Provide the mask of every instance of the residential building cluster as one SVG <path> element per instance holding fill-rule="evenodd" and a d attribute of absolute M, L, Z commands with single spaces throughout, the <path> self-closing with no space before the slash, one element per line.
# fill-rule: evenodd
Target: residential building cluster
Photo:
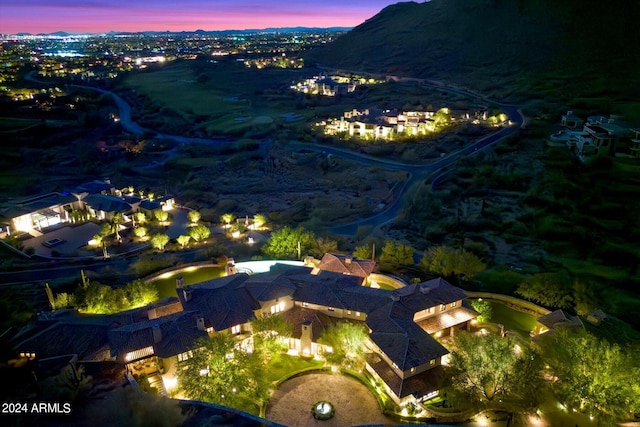
<path fill-rule="evenodd" d="M 381 83 L 384 81 L 369 77 L 334 75 L 320 74 L 291 86 L 291 89 L 301 92 L 315 95 L 328 96 L 345 95 L 354 92 L 359 85 L 369 85 Z"/>
<path fill-rule="evenodd" d="M 554 144 L 564 144 L 571 149 L 575 150 L 577 156 L 582 159 L 603 155 L 640 158 L 640 126 L 629 123 L 621 116 L 612 114 L 608 117 L 601 115 L 589 116 L 586 121 L 569 110 L 561 119 L 562 130 L 549 136 L 550 142 Z"/>
<path fill-rule="evenodd" d="M 65 78 L 70 77 L 81 79 L 96 80 L 115 78 L 118 74 L 147 66 L 151 62 L 181 59 L 185 60 L 222 55 L 233 55 L 248 61 L 266 61 L 258 58 L 280 58 L 284 54 L 298 66 L 301 60 L 293 58 L 300 52 L 314 45 L 327 43 L 335 38 L 340 32 L 320 31 L 316 32 L 265 32 L 243 33 L 204 32 L 186 33 L 139 33 L 87 35 L 0 35 L 0 61 L 4 64 L 0 71 L 0 83 L 16 81 L 20 71 L 26 64 L 35 68 L 40 76 Z"/>
<path fill-rule="evenodd" d="M 333 118 L 318 122 L 316 126 L 321 127 L 325 135 L 355 138 L 363 140 L 392 140 L 406 137 L 427 136 L 441 131 L 454 122 L 468 122 L 478 126 L 482 123 L 495 127 L 499 127 L 510 123 L 505 113 L 499 113 L 492 116 L 486 111 L 478 111 L 471 113 L 464 111 L 453 112 L 448 108 L 444 107 L 437 110 L 425 111 L 406 111 L 395 109 L 369 109 L 361 110 L 355 109 L 346 112 L 339 118 Z"/>
<path fill-rule="evenodd" d="M 304 59 L 297 57 L 289 57 L 284 53 L 279 56 L 263 57 L 247 59 L 243 62 L 249 68 L 253 67 L 258 69 L 271 68 L 294 68 L 299 69 L 304 67 Z"/>

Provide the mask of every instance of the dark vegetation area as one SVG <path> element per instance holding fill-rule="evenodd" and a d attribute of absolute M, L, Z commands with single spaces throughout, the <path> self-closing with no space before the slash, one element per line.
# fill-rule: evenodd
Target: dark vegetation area
<path fill-rule="evenodd" d="M 544 102 L 548 112 L 565 108 L 567 100 L 571 100 L 572 108 L 579 105 L 609 113 L 613 109 L 632 103 L 640 97 L 640 33 L 634 30 L 636 17 L 640 15 L 640 3 L 615 0 L 604 5 L 596 0 L 540 1 L 517 1 L 485 0 L 470 2 L 463 0 L 421 2 L 403 2 L 389 6 L 332 43 L 309 52 L 306 56 L 307 62 L 355 70 L 411 76 L 456 83 L 499 99 L 541 106 Z M 640 113 L 636 105 L 623 113 Z"/>

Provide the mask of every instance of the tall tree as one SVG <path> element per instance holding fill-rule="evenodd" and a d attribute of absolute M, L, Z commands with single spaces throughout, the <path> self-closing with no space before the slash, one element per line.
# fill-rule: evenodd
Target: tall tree
<path fill-rule="evenodd" d="M 119 213 L 115 213 L 108 223 L 112 232 L 115 234 L 117 241 L 121 240 L 121 237 L 119 233 L 120 231 L 120 225 L 124 220 L 122 213 L 117 212 Z"/>
<path fill-rule="evenodd" d="M 456 335 L 453 348 L 455 349 L 451 354 L 451 366 L 458 372 L 452 379 L 454 388 L 467 393 L 471 396 L 489 401 L 499 398 L 506 398 L 515 399 L 529 407 L 535 406 L 537 402 L 537 393 L 543 385 L 540 373 L 541 364 L 538 355 L 523 344 L 508 336 L 503 338 L 497 335 L 479 336 L 462 331 Z"/>
<path fill-rule="evenodd" d="M 176 238 L 177 241 L 181 246 L 183 248 L 188 244 L 191 239 L 191 236 L 187 235 L 181 235 Z"/>
<path fill-rule="evenodd" d="M 206 239 L 210 236 L 211 232 L 207 226 L 203 224 L 199 224 L 194 226 L 188 227 L 187 232 L 190 237 L 197 242 Z"/>
<path fill-rule="evenodd" d="M 300 227 L 294 229 L 288 226 L 286 226 L 281 229 L 273 232 L 266 244 L 262 247 L 262 251 L 268 256 L 274 258 L 282 258 L 297 259 L 301 255 L 314 254 L 318 251 L 315 236 L 312 232 Z"/>
<path fill-rule="evenodd" d="M 363 351 L 363 345 L 368 336 L 367 332 L 362 324 L 343 321 L 327 327 L 322 333 L 319 339 L 320 343 L 330 346 L 333 351 L 325 355 L 328 361 L 332 363 L 349 365 L 358 362 Z"/>
<path fill-rule="evenodd" d="M 485 270 L 486 266 L 476 255 L 463 249 L 457 250 L 444 246 L 436 246 L 428 249 L 425 253 L 420 263 L 422 268 L 433 273 L 458 281 L 462 279 L 467 280 L 471 279 L 477 274 Z"/>
<path fill-rule="evenodd" d="M 140 239 L 144 239 L 147 235 L 148 231 L 147 227 L 139 226 L 133 229 L 134 235 Z"/>
<path fill-rule="evenodd" d="M 246 405 L 247 401 L 257 401 L 259 405 L 268 395 L 268 387 L 265 381 L 265 372 L 261 357 L 258 352 L 248 353 L 238 348 L 233 337 L 229 334 L 219 333 L 210 338 L 205 338 L 197 341 L 198 350 L 193 350 L 193 357 L 182 362 L 179 386 L 187 398 L 235 407 Z"/>
<path fill-rule="evenodd" d="M 160 233 L 158 234 L 154 234 L 151 238 L 151 243 L 153 247 L 159 250 L 163 251 L 166 245 L 169 241 L 169 236 L 165 234 Z"/>
<path fill-rule="evenodd" d="M 638 346 L 623 348 L 616 344 L 612 344 L 607 341 L 598 339 L 584 331 L 577 332 L 559 328 L 554 334 L 543 334 L 539 339 L 539 344 L 543 350 L 544 361 L 548 367 L 550 376 L 554 379 L 552 386 L 557 398 L 568 407 L 596 417 L 598 425 L 615 425 L 617 421 L 628 419 L 633 414 L 640 413 L 640 355 Z"/>
<path fill-rule="evenodd" d="M 362 260 L 367 259 L 374 259 L 374 249 L 373 244 L 365 244 L 367 245 L 358 246 L 355 248 L 352 254 L 355 257 Z"/>
<path fill-rule="evenodd" d="M 220 220 L 228 227 L 232 221 L 233 222 L 236 218 L 236 217 L 234 214 L 230 213 L 226 213 L 222 215 L 221 214 Z"/>
<path fill-rule="evenodd" d="M 285 320 L 282 316 L 268 313 L 264 313 L 251 322 L 254 341 L 254 345 L 262 352 L 265 357 L 265 361 L 274 353 L 286 350 L 286 344 L 283 343 L 282 339 L 291 337 L 293 330 L 293 325 Z"/>
<path fill-rule="evenodd" d="M 395 266 L 414 266 L 414 250 L 411 246 L 403 244 L 398 244 L 391 240 L 386 240 L 382 249 L 380 257 L 380 261 Z"/>
<path fill-rule="evenodd" d="M 534 274 L 522 282 L 516 291 L 516 293 L 525 298 L 549 307 L 570 308 L 573 304 L 571 280 L 567 273 L 562 271 L 552 273 L 548 272 Z"/>
<path fill-rule="evenodd" d="M 253 218 L 253 223 L 255 228 L 259 229 L 263 227 L 267 222 L 267 218 L 265 215 L 261 214 L 255 214 Z"/>
<path fill-rule="evenodd" d="M 160 222 L 166 222 L 169 217 L 169 213 L 161 209 L 157 209 L 153 211 L 153 212 L 155 219 Z"/>
<path fill-rule="evenodd" d="M 189 221 L 193 224 L 197 224 L 199 221 L 201 217 L 200 211 L 192 210 L 187 213 Z"/>

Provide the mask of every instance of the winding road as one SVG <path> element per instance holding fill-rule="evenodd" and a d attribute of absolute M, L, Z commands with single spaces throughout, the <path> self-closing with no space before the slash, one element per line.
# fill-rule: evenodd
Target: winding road
<path fill-rule="evenodd" d="M 418 183 L 430 184 L 461 157 L 472 155 L 514 134 L 526 124 L 525 117 L 517 106 L 503 104 L 467 90 L 424 79 L 386 75 L 385 79 L 403 82 L 412 82 L 429 88 L 463 96 L 467 98 L 479 100 L 488 105 L 499 108 L 506 113 L 510 120 L 510 125 L 502 128 L 493 134 L 483 137 L 461 150 L 451 154 L 434 162 L 422 164 L 414 164 L 379 158 L 365 154 L 331 146 L 293 141 L 289 143 L 289 147 L 317 151 L 369 165 L 379 166 L 389 170 L 398 170 L 407 172 L 407 177 L 402 186 L 397 192 L 393 202 L 388 205 L 383 211 L 350 223 L 336 225 L 330 228 L 331 233 L 354 236 L 359 226 L 367 226 L 379 227 L 392 221 L 399 215 L 403 207 L 404 196 L 409 188 Z M 120 122 L 123 128 L 127 131 L 137 135 L 141 135 L 149 132 L 153 133 L 155 138 L 171 139 L 183 144 L 190 143 L 217 145 L 226 145 L 235 144 L 234 141 L 186 137 L 179 135 L 162 134 L 143 127 L 132 120 L 131 113 L 131 107 L 122 97 L 111 91 L 89 86 L 77 86 L 111 96 L 119 110 Z M 47 83 L 36 79 L 32 75 L 28 75 L 26 79 L 40 83 Z"/>
<path fill-rule="evenodd" d="M 394 220 L 402 210 L 403 196 L 410 187 L 419 182 L 428 183 L 457 161 L 460 157 L 472 155 L 486 148 L 515 133 L 526 124 L 526 119 L 517 106 L 505 104 L 489 99 L 482 95 L 451 85 L 446 85 L 441 82 L 411 77 L 403 77 L 392 75 L 385 75 L 383 79 L 401 82 L 412 82 L 424 87 L 462 96 L 471 99 L 479 100 L 488 105 L 499 108 L 506 113 L 510 120 L 511 124 L 490 135 L 481 138 L 461 150 L 436 161 L 425 164 L 413 164 L 383 159 L 360 153 L 325 145 L 296 142 L 290 142 L 288 146 L 318 151 L 370 165 L 376 165 L 391 170 L 402 170 L 407 172 L 407 178 L 391 204 L 387 206 L 385 210 L 363 219 L 349 223 L 337 225 L 329 228 L 334 234 L 349 235 L 354 236 L 359 226 L 380 226 Z M 159 133 L 141 126 L 132 120 L 131 113 L 131 107 L 122 97 L 111 91 L 89 86 L 77 86 L 87 89 L 94 90 L 100 93 L 110 95 L 119 109 L 120 123 L 125 130 L 134 134 L 139 135 L 149 132 L 153 133 L 155 138 L 174 140 L 182 144 L 191 143 L 215 145 L 226 145 L 235 144 L 234 141 L 186 137 L 184 136 Z M 28 75 L 27 79 L 41 83 L 46 83 L 35 79 L 32 75 Z M 162 163 L 156 163 L 147 168 L 158 166 Z M 343 70 L 349 73 L 355 71 Z"/>

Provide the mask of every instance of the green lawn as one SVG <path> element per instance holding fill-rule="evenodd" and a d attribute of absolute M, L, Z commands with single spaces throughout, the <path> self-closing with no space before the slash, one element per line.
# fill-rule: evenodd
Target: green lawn
<path fill-rule="evenodd" d="M 324 365 L 324 361 L 314 359 L 310 360 L 305 360 L 298 356 L 293 356 L 286 354 L 275 354 L 272 357 L 267 366 L 267 378 L 269 382 L 279 381 L 287 377 L 293 373 L 309 369 L 321 369 Z"/>
<path fill-rule="evenodd" d="M 160 106 L 160 114 L 168 119 L 173 118 L 197 122 L 201 128 L 213 133 L 238 133 L 258 127 L 268 127 L 272 120 L 280 120 L 278 116 L 295 111 L 294 98 L 287 95 L 280 99 L 265 95 L 264 91 L 281 90 L 300 77 L 300 71 L 290 70 L 268 70 L 256 71 L 234 61 L 222 60 L 217 62 L 179 62 L 165 66 L 162 70 L 132 74 L 127 76 L 124 85 L 146 95 L 155 103 Z M 301 111 L 296 113 L 312 116 L 310 112 Z"/>
<path fill-rule="evenodd" d="M 156 280 L 154 282 L 158 289 L 160 298 L 175 297 L 177 296 L 175 290 L 177 277 L 182 276 L 184 280 L 184 285 L 190 285 L 217 278 L 224 276 L 224 268 L 220 267 L 205 267 L 190 272 L 174 273 Z"/>
<path fill-rule="evenodd" d="M 532 315 L 521 312 L 508 307 L 504 304 L 495 300 L 484 299 L 484 301 L 488 302 L 492 308 L 493 311 L 490 322 L 504 325 L 506 330 L 511 330 L 516 332 L 525 338 L 529 339 L 529 334 L 534 328 L 536 324 L 536 317 Z"/>

